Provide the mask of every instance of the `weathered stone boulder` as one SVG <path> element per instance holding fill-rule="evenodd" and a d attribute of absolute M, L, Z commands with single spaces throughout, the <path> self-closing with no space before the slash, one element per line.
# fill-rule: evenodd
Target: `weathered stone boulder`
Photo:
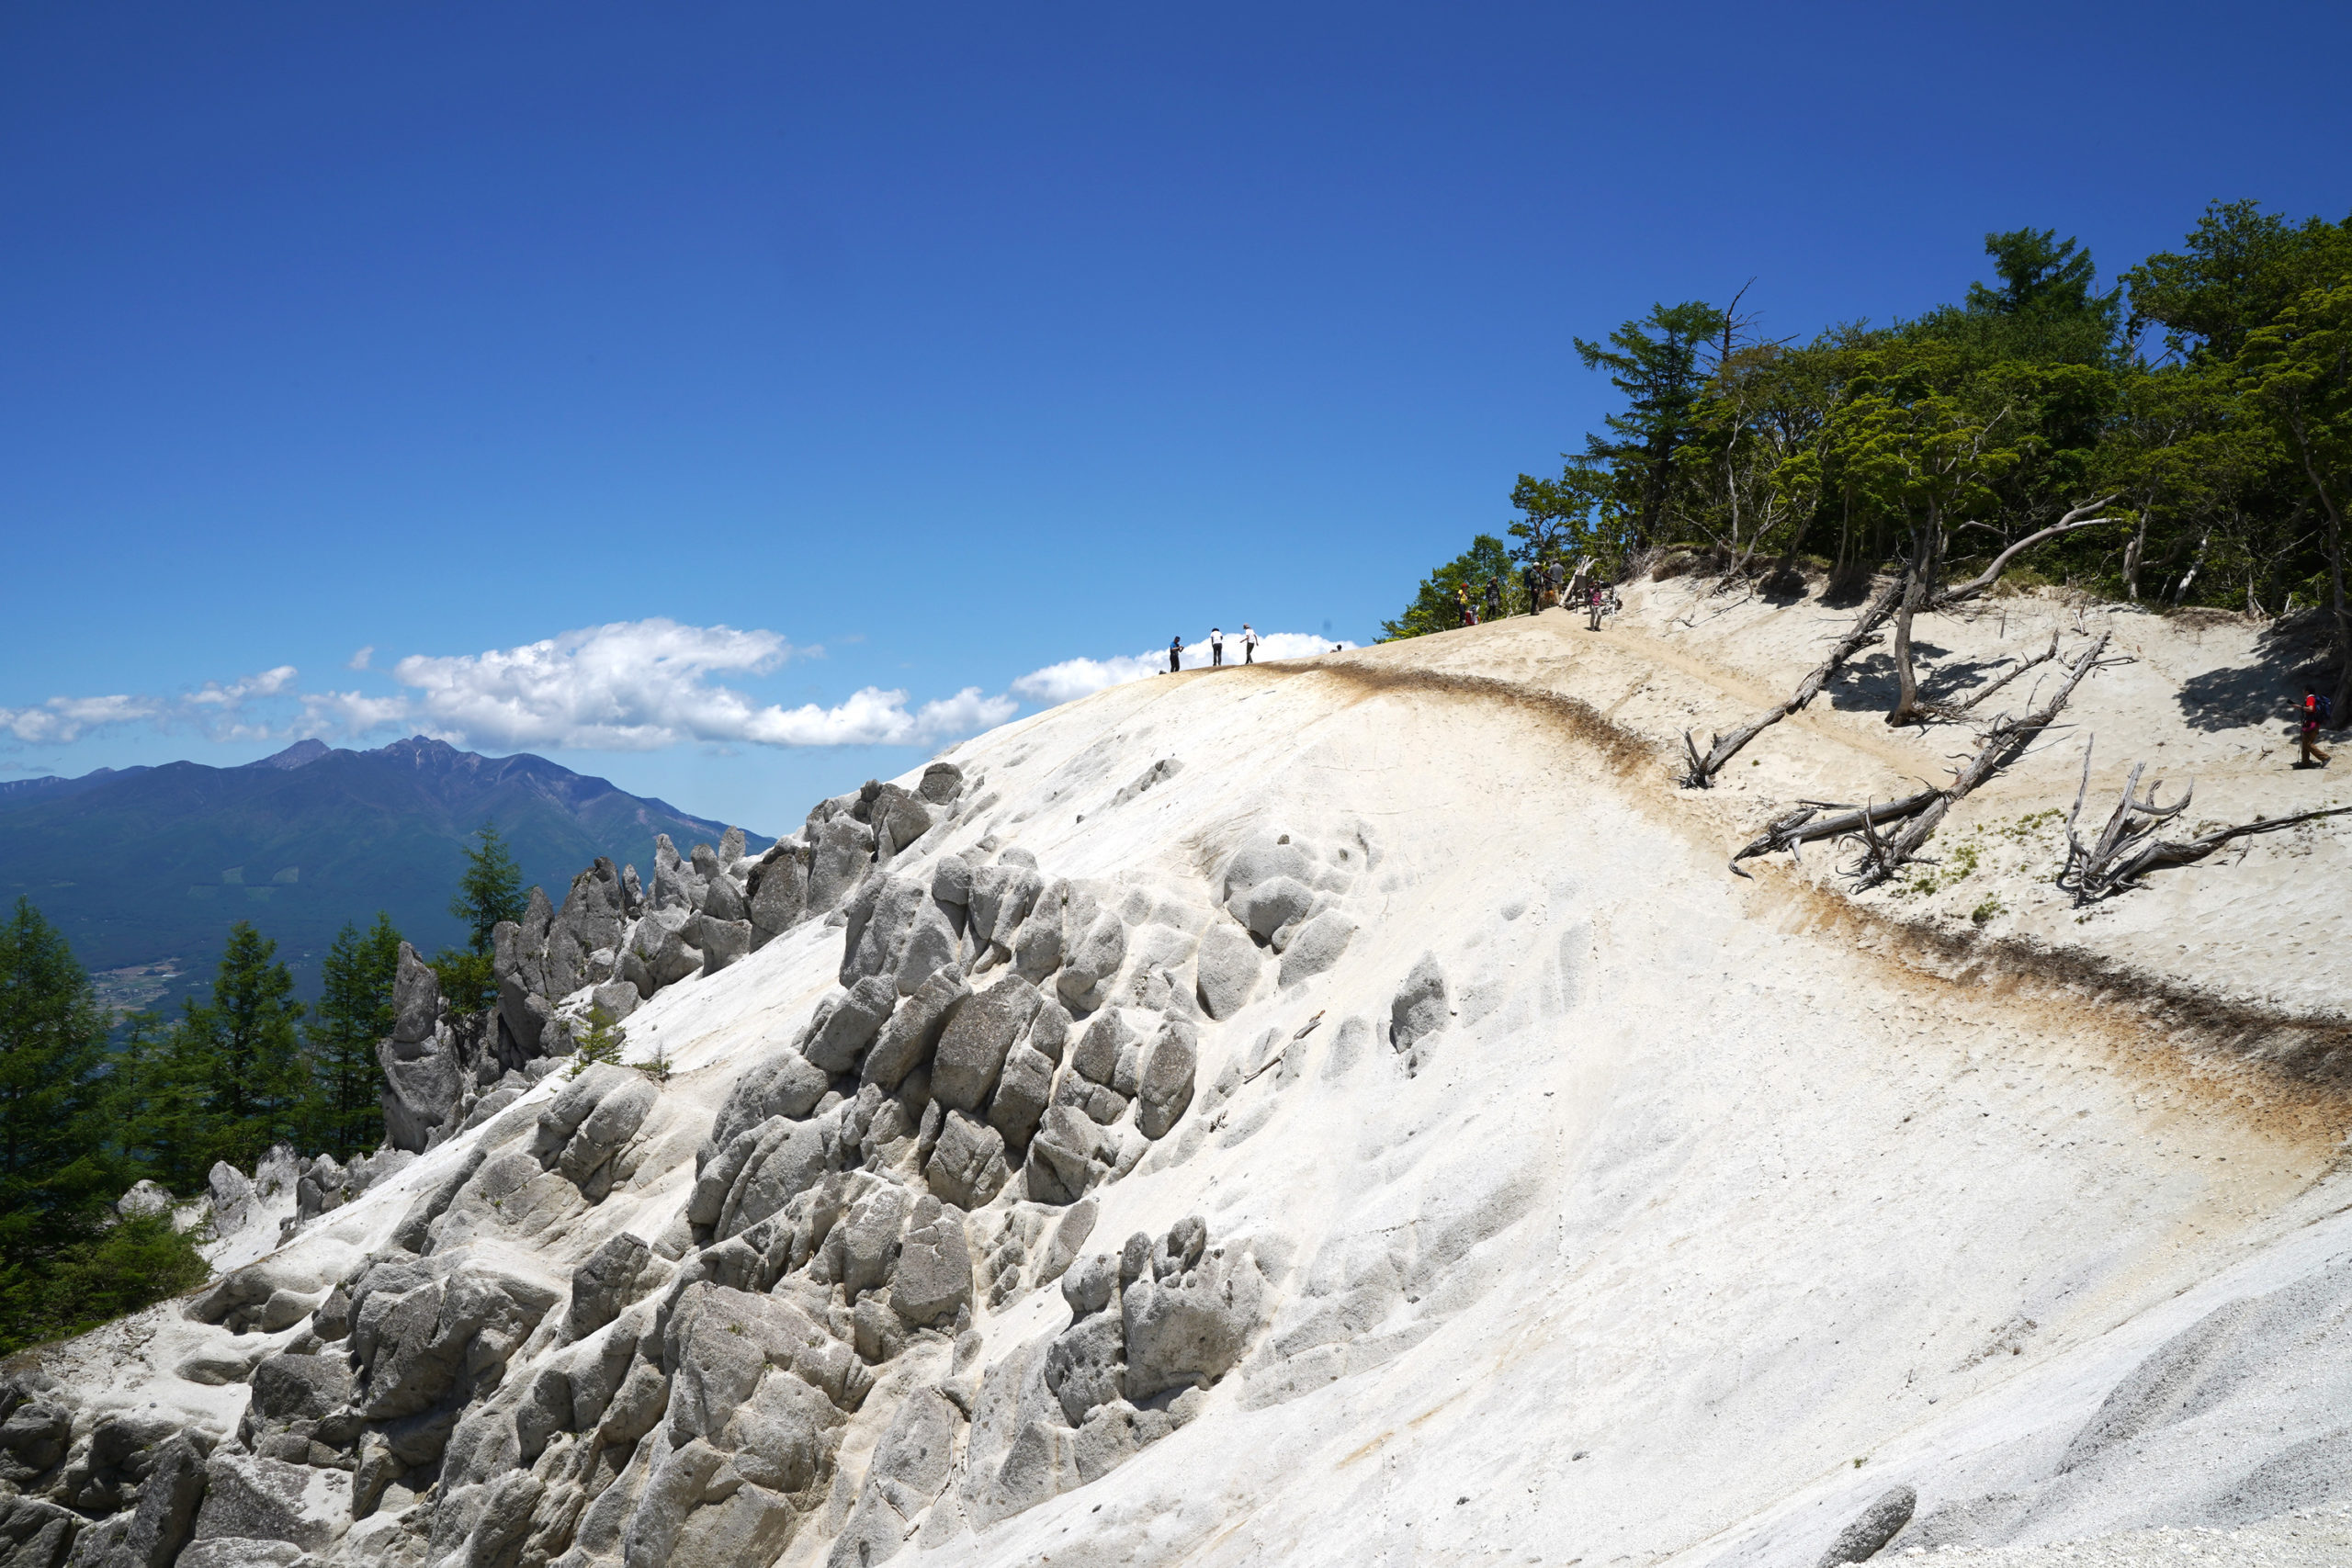
<path fill-rule="evenodd" d="M 558 1292 L 545 1283 L 462 1256 L 447 1260 L 379 1261 L 362 1272 L 350 1288 L 353 1305 L 349 1351 L 360 1382 L 354 1407 L 367 1420 L 384 1420 L 419 1414 L 453 1394 L 464 1396 L 494 1384 L 514 1351 L 558 1299 Z"/>
<path fill-rule="evenodd" d="M 962 769 L 956 764 L 941 761 L 928 764 L 920 781 L 917 791 L 925 801 L 941 806 L 952 803 L 964 788 L 965 775 Z"/>
<path fill-rule="evenodd" d="M 1291 934 L 1283 950 L 1278 983 L 1284 987 L 1297 985 L 1330 968 L 1344 953 L 1358 927 L 1356 921 L 1337 909 L 1328 908 L 1309 918 Z"/>
<path fill-rule="evenodd" d="M 826 1558 L 827 1568 L 869 1568 L 904 1551 L 917 1521 L 941 1495 L 951 1475 L 956 1438 L 963 1424 L 960 1411 L 934 1388 L 919 1388 L 900 1403 L 869 1464 L 856 1503 Z"/>
<path fill-rule="evenodd" d="M 812 917 L 834 909 L 864 882 L 873 867 L 875 839 L 871 827 L 846 816 L 837 816 L 823 823 L 813 840 L 805 908 Z"/>
<path fill-rule="evenodd" d="M 868 807 L 869 819 L 876 831 L 877 849 L 886 843 L 891 852 L 902 852 L 930 830 L 937 818 L 928 802 L 918 794 L 891 784 L 882 784 Z"/>
<path fill-rule="evenodd" d="M 1444 976 L 1433 954 L 1424 956 L 1413 968 L 1391 1002 L 1390 1044 L 1396 1052 L 1406 1056 L 1408 1072 L 1418 1068 L 1429 1047 L 1424 1043 L 1445 1028 L 1451 1017 Z"/>
<path fill-rule="evenodd" d="M 959 1007 L 941 1035 L 933 1057 L 931 1089 L 934 1099 L 950 1109 L 977 1112 L 994 1090 L 1007 1052 L 1038 1012 L 1044 999 L 1035 986 L 1015 975 L 1005 976 Z"/>
<path fill-rule="evenodd" d="M 938 1137 L 923 1171 L 932 1193 L 960 1209 L 969 1210 L 986 1204 L 1001 1191 L 1010 1175 L 1002 1133 L 958 1110 L 948 1110 L 944 1116 Z"/>
<path fill-rule="evenodd" d="M 931 1065 L 939 1041 L 971 1000 L 971 992 L 960 975 L 951 968 L 933 975 L 892 1013 L 863 1062 L 861 1080 L 887 1091 L 895 1091 L 912 1071 Z"/>
<path fill-rule="evenodd" d="M 1871 1559 L 1909 1523 L 1917 1507 L 1917 1494 L 1910 1485 L 1897 1485 L 1885 1492 L 1844 1529 L 1819 1561 L 1818 1568 L 1834 1568 Z"/>
<path fill-rule="evenodd" d="M 1012 935 L 1027 918 L 1044 885 L 1034 864 L 1014 859 L 1009 851 L 1004 858 L 974 873 L 967 907 L 971 930 L 976 942 L 984 944 L 993 942 L 1009 947 Z"/>
<path fill-rule="evenodd" d="M 633 1234 L 624 1233 L 611 1237 L 573 1270 L 567 1325 L 574 1339 L 583 1338 L 614 1320 L 633 1297 L 638 1279 L 652 1257 L 649 1245 Z"/>
<path fill-rule="evenodd" d="M 1259 948 L 1240 927 L 1218 920 L 1203 936 L 1196 958 L 1196 992 L 1202 1007 L 1211 1019 L 1220 1021 L 1232 1017 L 1249 1001 L 1260 980 L 1263 962 Z"/>
<path fill-rule="evenodd" d="M 179 1561 L 205 1549 L 223 1564 L 268 1561 L 250 1549 L 232 1556 L 229 1543 L 283 1542 L 304 1551 L 318 1553 L 331 1545 L 350 1516 L 350 1477 L 343 1472 L 243 1454 L 217 1452 L 208 1461 L 203 1500 L 196 1517 L 191 1546 Z"/>
<path fill-rule="evenodd" d="M 784 839 L 770 848 L 752 866 L 747 877 L 746 915 L 753 926 L 753 950 L 800 922 L 808 911 L 809 849 L 798 839 Z"/>
<path fill-rule="evenodd" d="M 405 942 L 400 951 L 394 986 L 395 1028 L 392 1036 L 378 1047 L 386 1084 L 381 1092 L 387 1139 L 396 1147 L 421 1154 L 427 1148 L 435 1131 L 451 1122 L 462 1088 L 461 1066 L 454 1042 L 439 1025 L 441 1000 L 435 976 Z"/>
<path fill-rule="evenodd" d="M 836 992 L 820 1002 L 798 1047 L 801 1055 L 828 1075 L 852 1071 L 899 1001 L 895 983 L 886 976 L 869 974 L 842 992 Z"/>
<path fill-rule="evenodd" d="M 1228 906 L 1236 919 L 1259 936 L 1270 938 L 1280 930 L 1305 917 L 1315 902 L 1315 892 L 1302 881 L 1291 875 L 1279 875 L 1259 883 L 1230 898 Z"/>
<path fill-rule="evenodd" d="M 745 1130 L 777 1115 L 796 1120 L 808 1116 L 831 1086 L 828 1074 L 794 1049 L 781 1049 L 739 1076 L 715 1118 L 705 1159 Z"/>
<path fill-rule="evenodd" d="M 971 1258 L 961 1213 L 944 1204 L 935 1195 L 918 1198 L 892 1280 L 890 1306 L 909 1325 L 921 1327 L 947 1325 L 970 1305 L 973 1288 Z"/>
<path fill-rule="evenodd" d="M 1197 1045 L 1193 1028 L 1183 1021 L 1170 1019 L 1164 1022 L 1143 1056 L 1136 1097 L 1136 1128 L 1150 1139 L 1161 1138 L 1180 1120 L 1193 1099 L 1197 1066 Z"/>
<path fill-rule="evenodd" d="M 1008 1053 L 989 1106 L 988 1122 L 1002 1134 L 1008 1148 L 1015 1153 L 1024 1150 L 1050 1100 L 1055 1066 L 1042 1054 L 1024 1043 L 1013 1046 Z"/>
<path fill-rule="evenodd" d="M 1101 1005 L 1109 984 L 1115 978 L 1128 953 L 1127 926 L 1115 910 L 1101 909 L 1087 922 L 1082 931 L 1070 932 L 1056 987 L 1061 998 L 1072 1007 L 1089 1009 Z M 1085 906 L 1075 899 L 1067 921 L 1073 921 Z"/>
<path fill-rule="evenodd" d="M 241 1170 L 224 1161 L 216 1162 L 207 1179 L 211 1202 L 211 1224 L 214 1236 L 224 1238 L 244 1229 L 254 1215 L 256 1204 L 254 1184 Z"/>

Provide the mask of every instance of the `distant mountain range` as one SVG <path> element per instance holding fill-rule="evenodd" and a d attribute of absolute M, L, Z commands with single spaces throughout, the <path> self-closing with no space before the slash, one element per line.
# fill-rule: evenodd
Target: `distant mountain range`
<path fill-rule="evenodd" d="M 560 903 L 573 874 L 602 854 L 650 875 L 655 834 L 668 832 L 683 852 L 695 841 L 716 842 L 725 826 L 528 754 L 492 759 L 419 736 L 368 751 L 332 749 L 312 739 L 250 764 L 227 769 L 186 762 L 0 783 L 0 899 L 27 896 L 69 939 L 85 967 L 100 974 L 102 992 L 119 1007 L 168 1003 L 208 978 L 232 923 L 243 918 L 277 941 L 308 992 L 315 989 L 316 962 L 346 919 L 367 924 L 379 908 L 423 951 L 458 942 L 461 929 L 447 911 L 469 836 L 485 819 L 496 824 L 530 883 Z M 749 834 L 755 850 L 774 840 Z"/>

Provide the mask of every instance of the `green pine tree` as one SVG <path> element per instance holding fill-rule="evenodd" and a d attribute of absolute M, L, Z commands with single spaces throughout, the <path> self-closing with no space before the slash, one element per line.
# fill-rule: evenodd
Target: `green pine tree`
<path fill-rule="evenodd" d="M 468 944 L 464 952 L 445 948 L 431 961 L 447 1005 L 458 1012 L 480 1011 L 494 1004 L 495 991 L 492 963 L 495 927 L 503 921 L 520 920 L 527 907 L 519 868 L 494 825 L 486 819 L 475 832 L 476 844 L 466 849 L 467 865 L 448 912 L 466 925 Z"/>
<path fill-rule="evenodd" d="M 114 1222 L 109 1203 L 132 1179 L 119 1120 L 130 1103 L 126 1076 L 111 1069 L 106 1047 L 108 1021 L 63 939 L 21 897 L 0 931 L 0 1355 L 81 1330 L 202 1281 L 208 1270 L 190 1236 L 176 1232 L 165 1216 Z"/>
<path fill-rule="evenodd" d="M 494 929 L 501 922 L 520 919 L 527 908 L 520 870 L 494 825 L 486 819 L 475 832 L 476 844 L 465 851 L 468 863 L 448 912 L 467 925 L 469 951 L 479 956 L 492 953 Z"/>
<path fill-rule="evenodd" d="M 382 1071 L 378 1055 L 378 1044 L 391 1032 L 394 1020 L 393 994 L 401 937 L 382 912 L 364 934 L 355 924 L 345 923 L 322 964 L 322 996 L 307 1031 L 312 1074 L 310 1134 L 303 1146 L 333 1153 L 339 1160 L 369 1151 L 380 1142 Z"/>
<path fill-rule="evenodd" d="M 1460 595 L 1465 593 L 1474 604 L 1483 606 L 1483 588 L 1487 580 L 1499 578 L 1505 583 L 1507 606 L 1523 604 L 1523 598 L 1513 597 L 1512 583 L 1518 570 L 1501 540 L 1490 535 L 1475 536 L 1470 551 L 1435 569 L 1419 585 L 1415 598 L 1396 619 L 1382 622 L 1383 641 L 1443 631 L 1461 626 Z"/>
<path fill-rule="evenodd" d="M 129 1180 L 113 1147 L 106 1043 L 107 1021 L 63 937 L 21 897 L 0 931 L 0 1263 L 18 1264 L 91 1234 L 107 1206 Z"/>
<path fill-rule="evenodd" d="M 294 984 L 273 942 L 242 920 L 233 926 L 207 1001 L 187 998 L 183 1016 L 152 1052 L 141 1052 L 137 1066 L 143 1113 L 135 1135 L 157 1179 L 175 1191 L 193 1190 L 219 1159 L 249 1169 L 273 1145 L 298 1141 L 310 1102 L 310 1071 L 295 1027 L 306 1010 L 292 998 Z"/>
<path fill-rule="evenodd" d="M 600 1004 L 592 1004 L 586 1018 L 588 1028 L 578 1043 L 570 1075 L 575 1078 L 595 1064 L 619 1064 L 626 1041 L 626 1032 L 616 1025 L 610 1013 Z M 660 1077 L 668 1077 L 667 1063 L 664 1055 Z"/>

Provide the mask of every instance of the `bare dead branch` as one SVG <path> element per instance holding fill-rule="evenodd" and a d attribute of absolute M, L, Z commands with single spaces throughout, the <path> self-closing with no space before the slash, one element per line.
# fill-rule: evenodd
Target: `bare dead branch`
<path fill-rule="evenodd" d="M 2080 504 L 2067 512 L 2058 523 L 2035 533 L 2004 549 L 1982 574 L 1935 595 L 1928 607 L 1941 611 L 1979 596 L 1995 585 L 2012 561 L 2022 553 L 2043 543 L 2074 532 L 2119 521 L 2111 517 L 2087 517 L 2115 498 L 2108 496 Z"/>
<path fill-rule="evenodd" d="M 1922 705 L 1927 709 L 1944 716 L 1956 716 L 1972 711 L 2018 676 L 2056 657 L 2060 633 L 2053 630 L 2049 648 L 2040 654 L 1997 675 L 1963 700 L 1953 702 L 1938 702 Z"/>
<path fill-rule="evenodd" d="M 2288 829 L 2308 821 L 2352 812 L 2352 807 L 2325 807 L 2227 828 L 2186 841 L 2158 839 L 2159 825 L 2179 815 L 2190 802 L 2193 784 L 2178 802 L 2168 807 L 2157 805 L 2154 784 L 2143 799 L 2135 794 L 2145 762 L 2135 765 L 2100 836 L 2086 846 L 2075 829 L 2087 787 L 2091 749 L 2086 744 L 2082 784 L 2067 827 L 2068 854 L 2058 882 L 2073 893 L 2077 908 L 2142 886 L 2141 878 L 2152 870 L 2197 863 L 2233 840 Z"/>
<path fill-rule="evenodd" d="M 2160 806 L 2155 797 L 2156 784 L 2151 785 L 2144 799 L 2137 792 L 2146 762 L 2135 764 L 2104 828 L 2091 843 L 2086 844 L 2078 830 L 2095 739 L 2086 746 L 2082 783 L 2067 825 L 2068 857 L 2057 881 L 2074 893 L 2078 907 L 2116 891 L 2115 878 L 2123 867 L 2136 864 L 2142 852 L 2155 843 L 2158 828 L 2185 810 L 2193 796 L 2193 782 L 2173 806 Z"/>
<path fill-rule="evenodd" d="M 1903 819 L 1927 808 L 1941 792 L 1932 789 L 1885 804 L 1870 803 L 1860 807 L 1841 807 L 1828 803 L 1806 802 L 1770 823 L 1763 834 L 1736 853 L 1729 865 L 1734 874 L 1745 877 L 1750 874 L 1740 868 L 1738 862 L 1786 849 L 1801 861 L 1800 846 L 1806 842 L 1846 837 L 1877 824 Z"/>
<path fill-rule="evenodd" d="M 1901 599 L 1905 581 L 1899 577 L 1879 591 L 1822 662 L 1802 681 L 1789 698 L 1726 735 L 1713 736 L 1707 755 L 1701 757 L 1690 731 L 1684 732 L 1688 762 L 1682 783 L 1688 788 L 1709 788 L 1713 776 L 1757 735 L 1812 702 L 1854 654 L 1876 640 L 1879 632 Z"/>
<path fill-rule="evenodd" d="M 1957 770 L 1951 784 L 1935 793 L 1933 799 L 1895 832 L 1882 838 L 1866 823 L 1856 836 L 1861 840 L 1861 856 L 1847 872 L 1861 889 L 1879 886 L 1893 878 L 1905 863 L 1919 858 L 1919 852 L 1951 807 L 2009 764 L 2052 725 L 2077 686 L 2099 665 L 2110 634 L 2103 632 L 2065 668 L 2067 674 L 2047 704 L 2017 720 L 2003 715 L 1980 732 L 1981 745 L 1976 753 Z"/>

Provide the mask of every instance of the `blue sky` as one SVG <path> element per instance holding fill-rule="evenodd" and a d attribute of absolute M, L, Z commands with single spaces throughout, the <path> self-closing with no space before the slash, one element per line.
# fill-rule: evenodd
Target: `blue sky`
<path fill-rule="evenodd" d="M 1505 520 L 1513 476 L 1553 467 L 1606 406 L 1569 346 L 1660 300 L 1748 294 L 1773 333 L 1916 312 L 1984 276 L 1983 234 L 2027 224 L 2080 236 L 2108 273 L 2181 237 L 2208 199 L 2254 197 L 2294 216 L 2352 210 L 2352 115 L 2339 80 L 2352 29 L 2342 6 L 626 6 L 563 4 L 0 6 L 0 497 L 12 624 L 0 663 L 0 777 L 176 758 L 240 762 L 309 726 L 368 744 L 426 727 L 488 751 L 530 749 L 691 809 L 778 831 L 818 796 L 912 764 L 942 738 L 1060 689 L 1023 676 L 1239 625 L 1365 642 L 1430 567 Z"/>

